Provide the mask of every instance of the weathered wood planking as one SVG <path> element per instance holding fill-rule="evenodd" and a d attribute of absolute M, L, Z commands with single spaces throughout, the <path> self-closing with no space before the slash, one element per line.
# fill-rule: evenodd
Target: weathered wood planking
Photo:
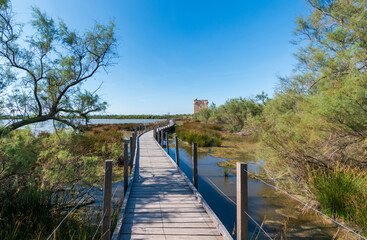
<path fill-rule="evenodd" d="M 187 180 L 172 162 L 172 161 L 153 137 L 153 130 L 140 136 L 138 146 L 139 146 L 134 178 L 131 189 L 122 220 L 122 226 L 119 230 L 118 236 L 114 235 L 114 239 L 173 239 L 204 239 L 208 240 L 215 239 L 224 239 L 217 227 L 218 223 L 213 222 L 212 216 L 208 214 L 201 201 L 193 191 Z"/>

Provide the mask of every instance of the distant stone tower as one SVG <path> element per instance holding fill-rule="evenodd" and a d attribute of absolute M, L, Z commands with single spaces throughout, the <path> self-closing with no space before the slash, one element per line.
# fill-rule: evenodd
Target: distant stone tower
<path fill-rule="evenodd" d="M 206 108 L 207 110 L 208 106 L 208 100 L 199 100 L 195 99 L 193 103 L 194 107 L 194 113 L 196 113 L 200 111 L 200 110 Z"/>

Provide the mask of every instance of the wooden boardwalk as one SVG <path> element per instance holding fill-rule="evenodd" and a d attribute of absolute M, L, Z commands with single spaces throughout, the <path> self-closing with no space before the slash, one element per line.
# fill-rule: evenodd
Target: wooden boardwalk
<path fill-rule="evenodd" d="M 208 212 L 208 205 L 201 199 L 201 195 L 193 188 L 192 184 L 187 182 L 187 178 L 176 167 L 172 160 L 159 145 L 153 137 L 152 130 L 140 136 L 139 140 L 138 157 L 136 161 L 135 173 L 122 211 L 124 211 L 118 222 L 113 238 L 122 240 L 129 239 L 199 239 L 228 239 L 228 234 L 214 214 L 210 209 Z M 223 230 L 226 238 L 222 237 Z"/>

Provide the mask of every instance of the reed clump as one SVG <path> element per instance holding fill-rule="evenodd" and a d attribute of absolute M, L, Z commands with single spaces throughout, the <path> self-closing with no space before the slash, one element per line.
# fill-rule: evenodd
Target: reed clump
<path fill-rule="evenodd" d="M 66 215 L 69 211 L 58 211 L 56 210 L 64 207 L 51 191 L 39 190 L 30 186 L 21 190 L 10 187 L 7 188 L 2 188 L 0 192 L 0 197 L 2 204 L 0 211 L 0 239 L 45 239 L 51 234 L 54 229 Z M 74 239 L 76 240 L 91 239 L 96 229 L 96 224 L 93 224 L 91 219 L 80 218 L 79 214 L 72 214 L 66 219 L 51 239 Z"/>
<path fill-rule="evenodd" d="M 356 223 L 366 234 L 367 230 L 367 206 L 366 202 L 367 196 L 367 178 L 365 170 L 358 168 L 354 168 L 346 166 L 342 166 L 338 164 L 334 169 L 314 169 L 309 171 L 308 178 L 309 186 L 319 202 L 324 213 L 328 215 L 329 217 L 342 219 Z"/>
<path fill-rule="evenodd" d="M 193 142 L 197 143 L 199 147 L 208 147 L 213 146 L 220 147 L 222 143 L 222 141 L 221 134 L 216 130 L 221 128 L 216 124 L 202 124 L 198 122 L 187 122 L 180 126 L 176 126 L 175 131 L 178 137 L 183 140 L 191 144 Z"/>

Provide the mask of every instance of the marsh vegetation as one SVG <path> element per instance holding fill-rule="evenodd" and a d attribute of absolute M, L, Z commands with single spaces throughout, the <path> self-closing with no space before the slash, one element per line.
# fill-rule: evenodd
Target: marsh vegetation
<path fill-rule="evenodd" d="M 87 190 L 98 190 L 104 181 L 97 181 L 104 172 L 104 161 L 108 159 L 114 159 L 113 181 L 122 181 L 123 167 L 121 163 L 124 139 L 131 136 L 131 132 L 137 124 L 127 124 L 101 125 L 91 125 L 78 133 L 72 130 L 60 130 L 53 133 L 43 132 L 36 136 L 28 129 L 14 131 L 0 139 L 1 150 L 0 155 L 1 162 L 0 181 L 0 202 L 2 203 L 0 213 L 0 239 L 43 239 L 48 236 L 66 215 L 80 200 L 84 199 L 75 213 L 71 214 L 60 227 L 55 235 L 57 239 L 91 239 L 99 222 L 100 214 L 93 208 L 88 208 L 84 206 L 93 206 L 95 199 L 95 193 Z M 118 203 L 114 211 L 118 213 Z M 117 216 L 113 216 L 115 222 Z"/>

